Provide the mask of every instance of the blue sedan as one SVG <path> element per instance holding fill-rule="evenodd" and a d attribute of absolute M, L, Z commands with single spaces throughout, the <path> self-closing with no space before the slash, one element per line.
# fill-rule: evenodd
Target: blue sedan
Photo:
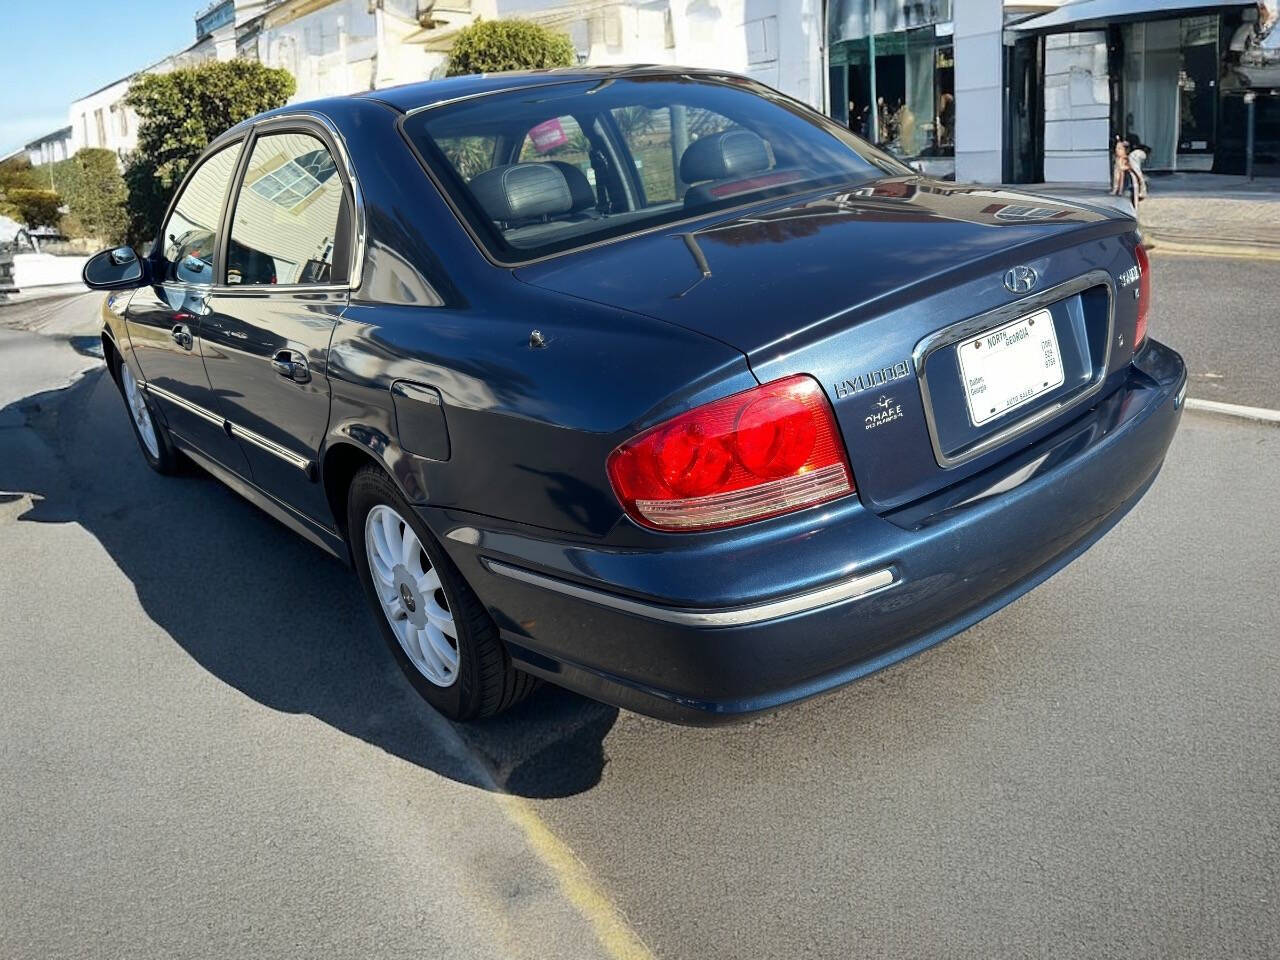
<path fill-rule="evenodd" d="M 1135 505 L 1155 479 L 1180 418 L 1187 377 L 1180 356 L 1147 336 L 1151 270 L 1133 220 L 1106 209 L 923 177 L 805 106 L 744 77 L 681 68 L 633 67 L 465 77 L 286 107 L 245 121 L 213 142 L 177 190 L 149 255 L 118 247 L 88 261 L 85 282 L 105 291 L 103 346 L 147 463 L 162 474 L 195 462 L 284 524 L 354 566 L 389 649 L 415 688 L 446 716 L 469 721 L 509 708 L 543 679 L 649 715 L 695 723 L 745 716 L 829 690 L 952 636 L 1021 595 L 1081 554 Z"/>

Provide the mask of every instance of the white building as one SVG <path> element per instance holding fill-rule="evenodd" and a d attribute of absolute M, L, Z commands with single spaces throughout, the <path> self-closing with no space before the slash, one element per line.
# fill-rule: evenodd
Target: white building
<path fill-rule="evenodd" d="M 420 21 L 419 0 L 276 0 L 242 25 L 237 45 L 238 56 L 254 59 L 268 66 L 285 68 L 296 77 L 295 102 L 380 88 L 425 79 L 440 66 L 444 55 L 427 50 L 423 42 L 428 34 Z"/>
<path fill-rule="evenodd" d="M 137 115 L 123 103 L 134 74 L 106 85 L 73 102 L 69 112 L 72 141 L 72 154 L 85 147 L 110 149 L 120 154 L 132 150 L 136 143 Z"/>
<path fill-rule="evenodd" d="M 624 63 L 684 64 L 715 67 L 747 75 L 820 108 L 824 99 L 824 71 L 822 67 L 825 4 L 820 0 L 617 0 L 588 0 L 550 5 L 543 0 L 476 0 L 477 13 L 487 18 L 524 17 L 570 35 L 581 61 L 593 65 Z"/>
<path fill-rule="evenodd" d="M 21 152 L 25 152 L 32 166 L 40 166 L 68 159 L 75 152 L 72 148 L 72 131 L 70 127 L 65 127 L 27 143 Z"/>

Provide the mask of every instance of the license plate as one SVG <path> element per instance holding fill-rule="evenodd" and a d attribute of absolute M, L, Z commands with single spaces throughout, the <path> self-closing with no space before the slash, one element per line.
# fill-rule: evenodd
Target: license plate
<path fill-rule="evenodd" d="M 958 344 L 957 350 L 970 419 L 976 427 L 1002 415 L 1063 384 L 1064 376 L 1059 348 L 1051 314 L 1048 310 L 1042 310 Z"/>

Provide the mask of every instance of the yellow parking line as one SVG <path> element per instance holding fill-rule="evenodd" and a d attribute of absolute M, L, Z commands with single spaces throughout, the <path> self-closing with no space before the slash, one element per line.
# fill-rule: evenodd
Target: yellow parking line
<path fill-rule="evenodd" d="M 585 866 L 565 843 L 558 838 L 538 815 L 531 804 L 522 798 L 507 794 L 498 794 L 508 818 L 521 829 L 531 849 L 555 876 L 564 895 L 590 924 L 601 946 L 613 960 L 654 960 L 653 955 L 611 901 L 596 885 Z"/>

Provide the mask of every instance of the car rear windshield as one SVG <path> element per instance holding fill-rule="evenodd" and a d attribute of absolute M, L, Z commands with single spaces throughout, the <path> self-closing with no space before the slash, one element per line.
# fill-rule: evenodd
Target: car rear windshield
<path fill-rule="evenodd" d="M 413 113 L 403 123 L 408 136 L 457 209 L 497 260 L 521 262 L 767 198 L 912 173 L 909 169 L 808 108 L 750 80 L 735 77 L 646 75 L 544 85 L 474 98 Z"/>

